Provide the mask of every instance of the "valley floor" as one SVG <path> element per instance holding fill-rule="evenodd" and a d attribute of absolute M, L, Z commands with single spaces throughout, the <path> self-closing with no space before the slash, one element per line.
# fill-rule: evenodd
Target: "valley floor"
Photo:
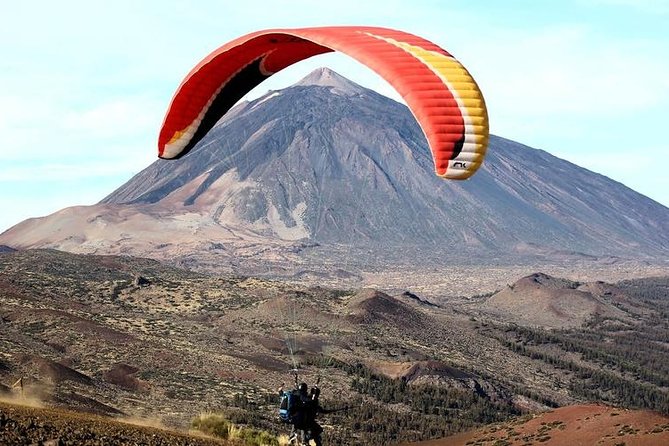
<path fill-rule="evenodd" d="M 293 381 L 290 369 L 299 368 L 300 377 L 310 384 L 320 382 L 322 407 L 339 410 L 321 417 L 326 445 L 382 445 L 442 438 L 479 428 L 475 437 L 451 437 L 443 444 L 487 444 L 552 444 L 573 428 L 579 436 L 600 428 L 583 420 L 610 420 L 600 437 L 629 446 L 643 436 L 669 444 L 669 418 L 648 425 L 629 419 L 623 409 L 616 415 L 567 415 L 556 409 L 561 418 L 512 420 L 516 415 L 598 401 L 612 406 L 654 410 L 669 417 L 669 277 L 582 283 L 538 273 L 517 279 L 498 292 L 433 300 L 409 291 L 386 293 L 376 289 L 347 290 L 310 287 L 250 277 L 205 275 L 134 257 L 78 255 L 49 250 L 34 250 L 0 254 L 0 394 L 19 391 L 53 408 L 41 410 L 0 406 L 0 445 L 7 444 L 215 444 L 210 440 L 118 423 L 130 416 L 160 420 L 152 424 L 186 431 L 201 413 L 220 413 L 230 424 L 277 436 L 287 431 L 277 420 L 277 387 Z M 100 414 L 111 418 L 73 414 L 65 409 Z"/>

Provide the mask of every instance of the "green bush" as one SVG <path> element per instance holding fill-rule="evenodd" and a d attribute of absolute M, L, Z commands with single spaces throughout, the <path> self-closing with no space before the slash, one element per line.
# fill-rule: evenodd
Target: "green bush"
<path fill-rule="evenodd" d="M 275 436 L 265 431 L 236 426 L 223 416 L 225 415 L 208 413 L 200 415 L 191 422 L 192 427 L 206 434 L 229 440 L 237 439 L 242 441 L 245 446 L 279 446 L 279 441 Z"/>
<path fill-rule="evenodd" d="M 239 434 L 239 438 L 244 441 L 246 446 L 278 446 L 279 444 L 278 439 L 271 434 L 265 431 L 261 431 L 253 429 L 242 429 Z"/>
<path fill-rule="evenodd" d="M 217 414 L 201 414 L 191 422 L 192 427 L 204 433 L 225 439 L 229 438 L 231 428 L 232 424 L 221 415 Z"/>

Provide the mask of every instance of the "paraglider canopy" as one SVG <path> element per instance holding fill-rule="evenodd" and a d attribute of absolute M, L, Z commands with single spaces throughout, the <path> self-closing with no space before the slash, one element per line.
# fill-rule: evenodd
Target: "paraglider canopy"
<path fill-rule="evenodd" d="M 345 26 L 292 29 L 278 29 L 259 31 L 238 38 L 220 47 L 205 58 L 187 75 L 176 92 L 168 109 L 159 137 L 159 157 L 167 159 L 179 158 L 190 151 L 234 104 L 257 85 L 275 73 L 297 62 L 319 54 L 336 51 L 349 55 L 372 69 L 390 83 L 405 100 L 425 134 L 433 156 L 436 174 L 448 179 L 465 179 L 471 176 L 482 163 L 488 145 L 488 119 L 484 99 L 475 81 L 464 67 L 444 49 L 422 38 L 405 32 L 376 27 Z"/>

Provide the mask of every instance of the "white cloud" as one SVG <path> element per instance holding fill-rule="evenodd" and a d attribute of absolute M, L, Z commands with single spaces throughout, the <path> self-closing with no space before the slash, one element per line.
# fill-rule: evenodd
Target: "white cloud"
<path fill-rule="evenodd" d="M 0 183 L 36 182 L 51 181 L 72 181 L 86 179 L 96 179 L 107 176 L 122 176 L 130 172 L 137 172 L 148 165 L 149 161 L 147 158 L 147 164 L 138 164 L 134 159 L 122 158 L 110 158 L 105 160 L 95 160 L 89 159 L 83 162 L 61 163 L 46 163 L 42 164 L 33 162 L 29 165 L 13 165 L 9 162 L 0 172 Z"/>
<path fill-rule="evenodd" d="M 574 114 L 589 116 L 596 113 L 598 117 L 631 114 L 638 110 L 660 105 L 669 98 L 669 61 L 657 56 L 663 52 L 661 47 L 641 42 L 619 40 L 605 42 L 593 36 L 592 32 L 582 27 L 567 26 L 545 30 L 541 33 L 527 32 L 513 32 L 502 35 L 478 47 L 477 77 L 492 111 L 504 115 L 511 113 L 516 116 Z"/>
<path fill-rule="evenodd" d="M 622 7 L 653 14 L 669 14 L 669 1 L 665 0 L 581 0 L 580 3 L 593 5 L 601 7 L 610 6 Z"/>
<path fill-rule="evenodd" d="M 163 105 L 141 95 L 112 97 L 106 101 L 94 102 L 85 107 L 69 104 L 65 101 L 41 102 L 35 97 L 28 95 L 21 99 L 11 96 L 4 96 L 0 102 L 0 132 L 3 136 L 0 159 L 5 164 L 18 161 L 40 163 L 50 160 L 74 164 L 108 157 L 144 159 L 143 152 L 154 154 L 159 124 L 162 119 Z"/>
<path fill-rule="evenodd" d="M 59 123 L 65 131 L 73 132 L 85 132 L 90 138 L 115 138 L 139 134 L 157 128 L 156 122 L 160 122 L 160 110 L 163 106 L 139 97 L 123 97 L 97 104 L 93 104 L 92 108 L 80 111 L 68 111 L 63 117 L 62 122 Z"/>

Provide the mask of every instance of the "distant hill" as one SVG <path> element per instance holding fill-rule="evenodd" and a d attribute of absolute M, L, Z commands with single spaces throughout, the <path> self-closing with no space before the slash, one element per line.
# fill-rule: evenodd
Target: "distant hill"
<path fill-rule="evenodd" d="M 397 299 L 377 290 L 363 289 L 355 294 L 355 295 L 348 303 L 346 309 L 347 316 L 350 320 L 358 323 L 371 324 L 394 325 L 401 325 L 407 328 L 410 326 L 419 327 L 425 323 L 423 315 L 409 305 Z"/>
<path fill-rule="evenodd" d="M 669 256 L 669 209 L 615 181 L 538 150 L 492 135 L 485 166 L 468 182 L 445 181 L 435 176 L 425 137 L 407 107 L 356 84 L 327 69 L 319 69 L 291 87 L 236 105 L 192 152 L 179 161 L 157 160 L 96 205 L 63 209 L 49 216 L 25 221 L 0 234 L 0 243 L 17 248 L 54 248 L 78 253 L 127 254 L 167 260 L 194 269 L 289 277 L 325 274 L 354 277 L 363 269 L 440 267 L 446 264 L 531 263 L 540 260 L 567 262 L 617 258 L 665 261 Z"/>
<path fill-rule="evenodd" d="M 576 445 L 594 445 L 613 446 L 617 445 L 654 446 L 669 444 L 669 418 L 649 411 L 630 410 L 591 404 L 562 407 L 549 412 L 522 417 L 509 422 L 486 426 L 479 429 L 439 440 L 434 440 L 416 443 L 402 443 L 402 446 L 436 446 L 499 445 L 516 446 L 534 444 L 553 446 Z"/>
<path fill-rule="evenodd" d="M 540 273 L 536 273 L 519 280 L 491 296 L 483 306 L 486 310 L 503 318 L 503 320 L 522 324 L 556 328 L 569 327 L 579 327 L 596 315 L 600 317 L 615 318 L 624 318 L 627 314 L 612 303 L 595 294 L 592 286 L 579 287 L 580 284 L 568 280 L 556 278 Z"/>

